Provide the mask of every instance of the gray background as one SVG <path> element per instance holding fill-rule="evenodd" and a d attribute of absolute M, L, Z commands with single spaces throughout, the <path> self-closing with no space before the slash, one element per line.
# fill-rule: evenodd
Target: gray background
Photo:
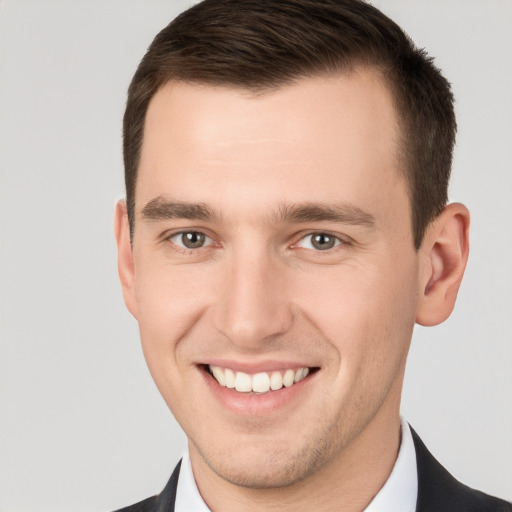
<path fill-rule="evenodd" d="M 117 278 L 112 225 L 114 201 L 123 195 L 120 127 L 127 85 L 143 52 L 157 31 L 190 2 L 165 0 L 5 0 L 0 3 L 0 271 L 1 329 L 0 382 L 1 416 L 0 509 L 4 512 L 104 511 L 132 503 L 161 490 L 184 446 L 184 439 L 153 384 L 139 346 L 137 325 L 125 310 Z M 453 83 L 460 125 L 451 198 L 467 203 L 473 215 L 471 257 L 454 315 L 441 327 L 416 329 L 406 379 L 402 411 L 437 456 L 461 481 L 512 500 L 512 228 L 512 99 L 512 3 L 508 0 L 423 0 L 381 0 L 374 3 L 401 24 L 419 45 L 427 48 Z"/>

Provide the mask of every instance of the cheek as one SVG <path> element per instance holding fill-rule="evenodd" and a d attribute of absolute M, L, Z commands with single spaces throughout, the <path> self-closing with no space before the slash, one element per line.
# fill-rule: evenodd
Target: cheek
<path fill-rule="evenodd" d="M 207 295 L 208 282 L 203 271 L 197 266 L 190 265 L 186 266 L 169 265 L 158 261 L 152 261 L 148 258 L 143 266 L 136 269 L 135 282 L 137 300 L 139 311 L 139 322 L 146 328 L 153 326 L 170 328 L 178 331 L 203 307 L 202 303 Z"/>
<path fill-rule="evenodd" d="M 196 323 L 208 306 L 209 288 L 208 281 L 198 267 L 189 266 L 185 267 L 170 266 L 157 262 L 151 262 L 148 257 L 146 265 L 136 269 L 136 295 L 138 307 L 138 320 L 143 351 L 149 368 L 155 381 L 173 379 L 173 373 L 168 370 L 178 367 L 180 362 L 176 357 L 176 353 L 179 348 L 181 339 L 193 330 Z"/>
<path fill-rule="evenodd" d="M 299 298 L 301 309 L 308 318 L 339 351 L 342 360 L 358 360 L 361 365 L 369 359 L 380 359 L 390 354 L 407 350 L 413 326 L 417 300 L 416 291 L 417 268 L 413 261 L 399 261 L 389 258 L 390 264 L 382 264 L 365 265 L 357 263 L 335 268 L 305 276 L 295 291 L 295 296 Z"/>

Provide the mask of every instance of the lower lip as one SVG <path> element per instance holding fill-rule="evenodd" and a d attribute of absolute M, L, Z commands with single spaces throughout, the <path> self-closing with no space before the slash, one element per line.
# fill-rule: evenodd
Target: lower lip
<path fill-rule="evenodd" d="M 315 377 L 317 372 L 311 373 L 304 379 L 290 386 L 260 394 L 244 393 L 222 386 L 204 369 L 200 369 L 206 384 L 217 400 L 226 408 L 238 414 L 258 416 L 269 414 L 277 410 L 281 410 L 283 407 L 292 403 L 300 396 L 303 398 L 311 382 Z"/>

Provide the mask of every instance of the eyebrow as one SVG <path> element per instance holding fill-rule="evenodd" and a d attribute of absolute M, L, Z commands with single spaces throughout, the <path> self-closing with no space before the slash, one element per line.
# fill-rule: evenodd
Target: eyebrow
<path fill-rule="evenodd" d="M 330 222 L 371 227 L 375 227 L 375 217 L 370 213 L 354 205 L 348 204 L 337 205 L 313 203 L 283 204 L 275 213 L 270 215 L 270 220 L 275 223 L 288 223 L 292 224 L 316 222 Z M 221 218 L 206 203 L 193 203 L 174 200 L 161 195 L 147 202 L 141 212 L 142 218 L 147 221 L 159 221 L 175 219 L 182 219 L 216 222 Z"/>
<path fill-rule="evenodd" d="M 166 199 L 163 195 L 149 201 L 144 207 L 141 212 L 143 219 L 149 221 L 158 221 L 174 219 L 182 219 L 206 221 L 214 221 L 218 216 L 205 203 L 193 203 L 177 201 Z"/>
<path fill-rule="evenodd" d="M 312 222 L 332 222 L 344 224 L 357 225 L 369 227 L 375 227 L 375 217 L 370 213 L 356 206 L 350 204 L 336 205 L 328 205 L 313 203 L 298 203 L 300 204 L 286 205 L 282 206 L 279 210 L 276 220 L 283 222 L 293 223 Z"/>

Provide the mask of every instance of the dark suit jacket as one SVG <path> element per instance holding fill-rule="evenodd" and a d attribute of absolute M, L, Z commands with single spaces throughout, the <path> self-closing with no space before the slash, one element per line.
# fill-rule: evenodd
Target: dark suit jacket
<path fill-rule="evenodd" d="M 414 430 L 411 429 L 416 451 L 418 475 L 418 494 L 416 512 L 512 512 L 512 504 L 470 488 L 461 483 L 451 476 L 443 466 L 433 457 Z M 122 509 L 116 512 L 174 512 L 174 505 L 181 460 L 176 467 L 169 481 L 161 494 L 147 499 L 131 506 Z"/>

